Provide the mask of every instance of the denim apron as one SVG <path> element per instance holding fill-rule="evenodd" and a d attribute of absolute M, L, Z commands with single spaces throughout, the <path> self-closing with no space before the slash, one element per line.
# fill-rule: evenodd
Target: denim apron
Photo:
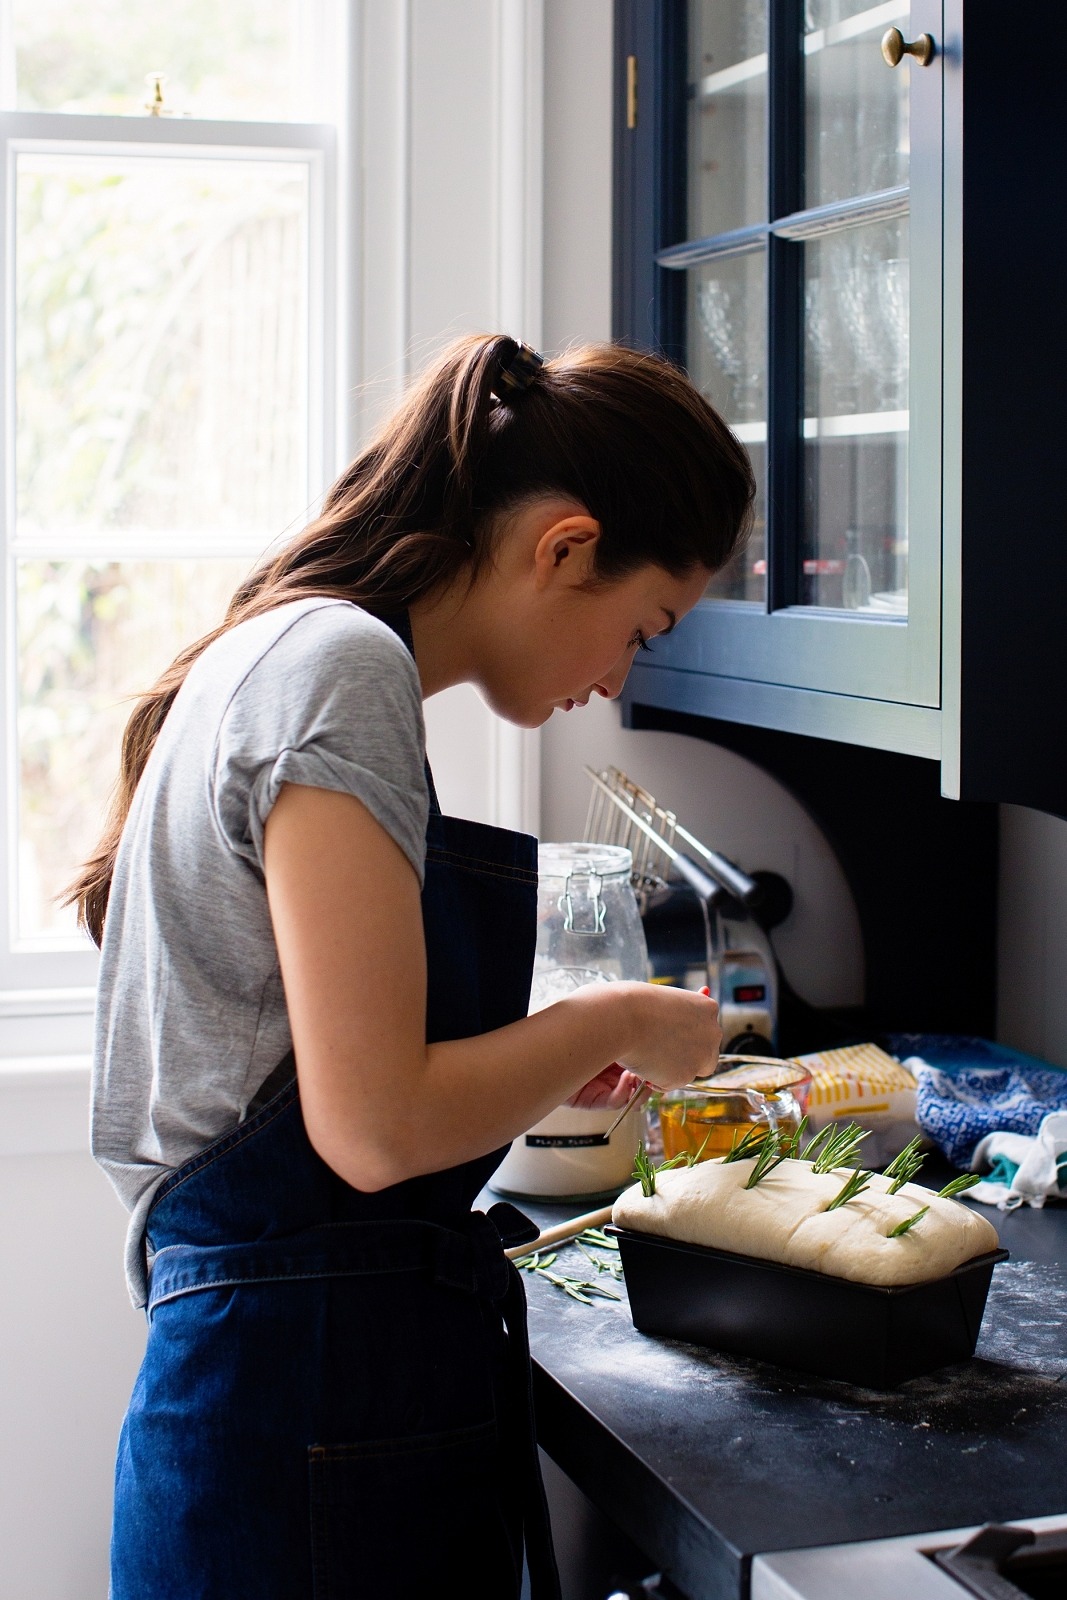
<path fill-rule="evenodd" d="M 519 1595 L 524 1545 L 535 1600 L 555 1600 L 559 1591 L 534 1436 L 523 1288 L 501 1245 L 522 1242 L 511 1206 L 472 1214 L 473 1201 L 505 1150 L 374 1193 L 357 1192 L 321 1161 L 306 1136 L 291 1053 L 279 1066 L 241 1124 L 173 1173 L 161 1187 L 147 1220 L 146 1246 L 150 1263 L 147 1348 L 118 1444 L 111 1600 L 353 1600 L 376 1596 L 399 1600 L 441 1593 L 506 1600 Z M 509 1024 L 527 1011 L 535 935 L 536 843 L 526 836 L 441 815 L 432 786 L 422 910 L 428 966 L 427 1042 L 469 1037 Z M 398 1087 L 394 1115 L 405 1116 L 404 1091 Z"/>

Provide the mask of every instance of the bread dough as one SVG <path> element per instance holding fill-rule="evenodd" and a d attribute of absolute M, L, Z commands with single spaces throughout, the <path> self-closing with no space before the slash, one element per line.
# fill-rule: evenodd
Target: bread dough
<path fill-rule="evenodd" d="M 999 1248 L 998 1234 L 988 1220 L 953 1199 L 942 1199 L 919 1185 L 908 1183 L 889 1195 L 891 1180 L 872 1173 L 867 1191 L 829 1212 L 826 1208 L 848 1179 L 848 1168 L 821 1175 L 806 1161 L 786 1159 L 750 1191 L 744 1187 L 754 1165 L 753 1158 L 725 1164 L 717 1159 L 657 1174 L 655 1195 L 645 1198 L 638 1184 L 624 1191 L 613 1206 L 613 1222 L 620 1227 L 811 1270 L 857 1282 L 883 1286 L 914 1284 L 942 1277 L 970 1259 Z M 891 1229 L 926 1205 L 928 1214 L 904 1234 L 891 1239 Z"/>

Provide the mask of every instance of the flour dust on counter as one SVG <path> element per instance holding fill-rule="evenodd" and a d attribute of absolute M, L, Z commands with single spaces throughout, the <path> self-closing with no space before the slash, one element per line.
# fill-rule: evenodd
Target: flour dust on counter
<path fill-rule="evenodd" d="M 1026 1261 L 1002 1263 L 995 1269 L 976 1357 L 886 1392 L 816 1377 L 680 1341 L 643 1335 L 632 1327 L 626 1299 L 586 1307 L 538 1287 L 529 1289 L 532 1333 L 551 1333 L 553 1347 L 577 1350 L 576 1369 L 595 1365 L 617 1382 L 620 1402 L 625 1407 L 627 1392 L 640 1391 L 643 1407 L 657 1396 L 672 1407 L 683 1404 L 695 1420 L 703 1408 L 726 1403 L 735 1416 L 745 1418 L 743 1435 L 716 1440 L 716 1450 L 752 1449 L 763 1420 L 792 1431 L 780 1407 L 783 1400 L 803 1403 L 795 1415 L 800 1419 L 810 1403 L 846 1437 L 856 1429 L 866 1434 L 860 1454 L 868 1454 L 872 1424 L 890 1461 L 895 1436 L 904 1430 L 925 1448 L 973 1455 L 984 1449 L 993 1433 L 1001 1446 L 1024 1434 L 1041 1413 L 1046 1426 L 1053 1411 L 1067 1430 L 1067 1268 Z M 802 1450 L 806 1422 L 798 1422 L 796 1445 Z M 849 1458 L 844 1444 L 835 1453 Z"/>
<path fill-rule="evenodd" d="M 1067 1271 L 1031 1260 L 1005 1261 L 994 1272 L 986 1318 L 978 1343 L 978 1353 L 984 1360 L 1026 1370 L 1067 1384 Z"/>

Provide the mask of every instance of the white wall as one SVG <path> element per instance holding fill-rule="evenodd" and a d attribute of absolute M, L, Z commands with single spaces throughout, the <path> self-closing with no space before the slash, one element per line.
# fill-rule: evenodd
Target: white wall
<path fill-rule="evenodd" d="M 144 1344 L 145 1320 L 129 1303 L 121 1266 L 126 1213 L 87 1152 L 88 1076 L 84 1063 L 74 1058 L 52 1062 L 7 1062 L 0 1066 L 0 1282 L 3 1286 L 0 1346 L 0 1593 L 18 1600 L 102 1600 L 107 1591 L 107 1552 L 115 1443 Z"/>
<path fill-rule="evenodd" d="M 544 215 L 543 318 L 545 349 L 558 352 L 572 342 L 603 341 L 611 337 L 611 166 L 612 0 L 546 0 L 544 66 Z"/>

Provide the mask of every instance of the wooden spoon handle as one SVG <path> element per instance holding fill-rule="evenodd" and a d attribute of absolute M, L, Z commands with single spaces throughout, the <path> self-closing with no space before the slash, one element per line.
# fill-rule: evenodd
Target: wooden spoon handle
<path fill-rule="evenodd" d="M 608 1206 L 596 1211 L 584 1214 L 555 1225 L 542 1231 L 535 1240 L 528 1244 L 507 1249 L 504 1253 L 510 1259 L 515 1259 L 532 1253 L 553 1244 L 560 1243 L 578 1235 L 587 1229 L 601 1227 L 611 1219 L 612 1207 Z"/>

